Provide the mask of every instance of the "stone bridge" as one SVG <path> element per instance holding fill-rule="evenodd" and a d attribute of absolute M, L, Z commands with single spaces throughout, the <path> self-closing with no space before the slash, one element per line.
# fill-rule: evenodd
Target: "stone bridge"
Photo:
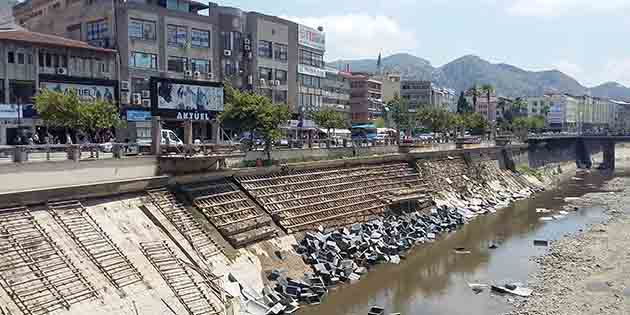
<path fill-rule="evenodd" d="M 530 159 L 530 165 L 536 167 L 551 162 L 574 159 L 579 167 L 591 168 L 591 158 L 592 154 L 603 152 L 603 162 L 599 168 L 611 169 L 615 169 L 615 146 L 617 143 L 630 142 L 630 136 L 593 136 L 583 135 L 581 136 L 554 136 L 532 137 L 528 139 Z M 532 155 L 536 157 L 532 160 Z"/>

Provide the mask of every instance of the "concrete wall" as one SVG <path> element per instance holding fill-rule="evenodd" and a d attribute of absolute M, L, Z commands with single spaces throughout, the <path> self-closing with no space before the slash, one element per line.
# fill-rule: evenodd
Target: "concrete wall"
<path fill-rule="evenodd" d="M 353 148 L 339 148 L 321 149 L 284 149 L 272 151 L 272 160 L 304 161 L 350 157 L 354 157 Z M 376 146 L 370 147 L 356 148 L 356 156 L 366 156 L 382 154 L 391 154 L 398 153 L 398 146 Z M 267 157 L 264 151 L 249 151 L 243 160 L 248 161 L 254 161 L 258 159 L 266 160 Z"/>
<path fill-rule="evenodd" d="M 115 181 L 120 181 L 157 176 L 158 163 L 154 157 L 135 157 L 118 160 L 102 160 L 74 162 L 70 161 L 19 163 L 0 165 L 0 193 L 12 192 L 26 190 L 43 189 L 76 185 L 81 185 Z"/>

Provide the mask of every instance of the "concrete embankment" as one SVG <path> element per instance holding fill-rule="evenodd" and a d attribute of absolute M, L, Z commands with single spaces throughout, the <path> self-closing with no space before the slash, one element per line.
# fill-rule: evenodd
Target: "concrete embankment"
<path fill-rule="evenodd" d="M 511 199 L 524 197 L 549 180 L 556 167 L 519 174 L 499 168 L 506 163 L 497 158 L 497 150 L 456 151 L 440 154 L 393 156 L 299 164 L 263 169 L 232 170 L 222 175 L 186 176 L 166 178 L 172 184 L 165 190 L 163 184 L 139 185 L 132 189 L 149 192 L 136 193 L 112 188 L 113 196 L 108 198 L 83 192 L 73 195 L 67 187 L 61 195 L 51 192 L 38 199 L 20 198 L 4 199 L 28 208 L 0 210 L 0 247 L 6 255 L 0 257 L 1 286 L 0 305 L 18 315 L 29 305 L 39 305 L 43 313 L 53 305 L 63 305 L 56 312 L 65 314 L 94 313 L 140 314 L 155 313 L 189 313 L 195 307 L 232 314 L 265 312 L 270 305 L 269 297 L 262 294 L 265 285 L 270 285 L 267 275 L 273 270 L 287 270 L 281 274 L 299 280 L 312 269 L 295 249 L 302 237 L 302 232 L 320 228 L 331 229 L 380 218 L 392 209 L 423 213 L 437 203 L 464 216 L 477 215 Z M 129 270 L 137 270 L 143 280 L 121 286 L 117 281 L 138 275 L 132 272 L 120 273 L 102 258 L 114 252 Z M 55 291 L 54 287 L 63 285 L 69 275 L 86 289 L 78 292 Z M 60 217 L 67 214 L 75 216 L 72 220 L 89 220 L 91 228 L 74 230 L 69 222 L 65 226 Z M 56 208 L 54 203 L 45 204 L 45 200 L 82 199 L 71 207 Z M 47 276 L 30 278 L 25 275 L 33 262 Z M 64 273 L 58 275 L 48 268 L 58 261 L 64 261 Z M 181 276 L 174 281 L 161 261 L 165 261 Z M 29 233 L 38 237 L 36 243 L 22 236 L 23 226 L 30 228 Z M 95 249 L 84 239 L 95 238 L 107 246 Z M 58 253 L 54 261 L 40 254 L 44 251 Z M 85 293 L 86 299 L 75 299 L 67 294 Z"/>

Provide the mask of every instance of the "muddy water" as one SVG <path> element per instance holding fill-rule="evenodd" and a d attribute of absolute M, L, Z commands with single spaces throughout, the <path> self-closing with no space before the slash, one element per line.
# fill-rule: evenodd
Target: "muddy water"
<path fill-rule="evenodd" d="M 305 307 L 298 313 L 302 315 L 365 315 L 371 305 L 378 305 L 386 308 L 387 313 L 399 312 L 405 315 L 464 315 L 501 314 L 510 310 L 509 297 L 490 294 L 487 290 L 477 295 L 469 288 L 468 283 L 502 284 L 508 282 L 527 283 L 528 274 L 536 267 L 529 257 L 543 254 L 547 247 L 533 247 L 533 239 L 553 240 L 585 228 L 589 225 L 600 222 L 604 217 L 603 210 L 598 208 L 583 208 L 576 212 L 572 212 L 564 219 L 545 222 L 540 221 L 541 214 L 536 213 L 535 208 L 560 209 L 564 204 L 563 197 L 577 197 L 589 192 L 598 191 L 604 181 L 611 178 L 595 172 L 578 176 L 584 179 L 579 181 L 572 180 L 557 189 L 543 192 L 530 199 L 517 202 L 493 215 L 479 217 L 459 230 L 431 244 L 422 245 L 413 250 L 400 265 L 377 265 L 357 283 L 340 287 L 332 290 L 321 305 Z M 464 247 L 470 250 L 471 254 L 457 254 L 453 252 L 456 247 Z M 492 244 L 497 244 L 496 250 L 488 247 Z"/>

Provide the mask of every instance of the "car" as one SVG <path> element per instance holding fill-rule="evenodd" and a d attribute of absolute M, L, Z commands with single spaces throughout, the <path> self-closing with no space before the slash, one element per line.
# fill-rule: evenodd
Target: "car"
<path fill-rule="evenodd" d="M 98 145 L 99 148 L 101 152 L 107 153 L 111 153 L 113 149 L 113 143 L 111 142 L 105 142 L 107 143 L 102 143 Z"/>

